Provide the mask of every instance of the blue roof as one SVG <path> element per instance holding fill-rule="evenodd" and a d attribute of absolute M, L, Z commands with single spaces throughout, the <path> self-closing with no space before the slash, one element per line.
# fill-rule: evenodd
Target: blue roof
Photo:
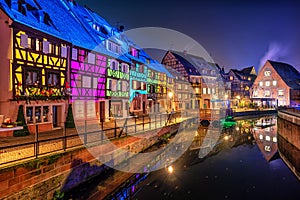
<path fill-rule="evenodd" d="M 146 58 L 152 63 L 147 66 L 158 71 L 166 73 L 168 77 L 173 77 L 163 65 L 154 60 L 145 52 L 140 48 L 121 31 L 109 25 L 107 21 L 90 9 L 67 0 L 38 0 L 24 0 L 25 4 L 26 15 L 25 15 L 18 11 L 18 0 L 11 0 L 13 3 L 11 9 L 5 0 L 0 0 L 0 8 L 15 22 L 19 23 L 55 37 L 70 43 L 76 46 L 95 51 L 127 62 L 134 61 L 145 64 L 147 65 Z M 121 45 L 122 50 L 120 55 L 107 50 L 103 45 L 103 41 L 108 39 L 114 41 Z M 130 54 L 129 49 L 130 45 L 140 50 L 140 57 L 135 57 Z M 43 19 L 46 15 L 50 17 L 46 24 Z M 101 29 L 92 28 L 94 24 L 98 25 Z"/>
<path fill-rule="evenodd" d="M 39 1 L 25 0 L 26 4 L 26 16 L 17 10 L 17 0 L 11 0 L 15 4 L 10 8 L 4 0 L 0 0 L 0 7 L 13 21 L 27 26 L 50 35 L 54 36 L 67 42 L 69 42 L 77 46 L 82 47 L 88 49 L 94 49 L 97 44 L 96 42 L 92 40 L 88 33 L 75 19 L 64 4 L 63 0 Z M 44 19 L 45 15 L 49 16 L 49 24 L 44 23 Z"/>

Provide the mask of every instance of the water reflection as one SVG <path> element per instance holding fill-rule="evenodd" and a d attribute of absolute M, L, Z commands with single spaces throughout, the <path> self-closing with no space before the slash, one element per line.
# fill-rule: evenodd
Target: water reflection
<path fill-rule="evenodd" d="M 300 183 L 284 164 L 278 155 L 278 148 L 289 160 L 290 164 L 300 167 L 299 150 L 297 151 L 281 137 L 277 135 L 277 120 L 276 116 L 268 116 L 258 118 L 237 120 L 234 126 L 220 130 L 211 128 L 200 127 L 193 142 L 186 153 L 181 158 L 171 165 L 165 165 L 165 169 L 149 173 L 149 169 L 153 169 L 163 163 L 165 164 L 173 158 L 169 157 L 180 148 L 185 148 L 185 144 L 182 146 L 175 146 L 168 151 L 173 153 L 163 153 L 156 156 L 144 169 L 145 173 L 141 174 L 135 175 L 106 199 L 198 199 L 202 198 L 207 199 L 251 199 L 290 198 L 294 195 L 300 195 L 299 187 Z M 160 145 L 152 148 L 160 148 Z"/>

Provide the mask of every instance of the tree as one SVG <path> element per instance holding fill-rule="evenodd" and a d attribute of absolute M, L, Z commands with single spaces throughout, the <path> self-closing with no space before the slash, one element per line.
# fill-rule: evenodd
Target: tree
<path fill-rule="evenodd" d="M 72 108 L 72 104 L 69 104 L 68 111 L 65 124 L 66 126 L 66 128 L 75 128 L 75 125 L 73 115 Z"/>
<path fill-rule="evenodd" d="M 28 127 L 25 120 L 24 113 L 24 109 L 23 105 L 20 105 L 18 111 L 17 119 L 16 121 L 18 126 L 23 126 L 23 130 L 15 130 L 13 133 L 13 135 L 17 137 L 20 136 L 26 136 L 30 134 L 28 128 Z"/>

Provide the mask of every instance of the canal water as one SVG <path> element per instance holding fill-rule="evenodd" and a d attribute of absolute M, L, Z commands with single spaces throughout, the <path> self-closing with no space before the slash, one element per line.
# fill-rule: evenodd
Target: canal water
<path fill-rule="evenodd" d="M 298 199 L 300 196 L 300 182 L 279 156 L 278 149 L 278 139 L 283 139 L 277 135 L 277 127 L 276 116 L 265 116 L 260 118 L 244 119 L 237 120 L 235 124 L 228 126 L 218 133 L 218 140 L 213 139 L 213 129 L 208 129 L 204 127 L 200 128 L 195 141 L 184 155 L 170 166 L 154 172 L 134 175 L 127 183 L 106 198 L 109 199 L 134 199 L 138 200 L 169 199 L 240 199 Z"/>

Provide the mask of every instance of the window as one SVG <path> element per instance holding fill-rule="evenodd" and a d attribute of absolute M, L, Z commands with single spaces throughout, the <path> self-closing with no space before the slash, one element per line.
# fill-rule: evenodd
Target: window
<path fill-rule="evenodd" d="M 128 84 L 126 81 L 122 81 L 122 92 L 126 92 L 128 89 L 127 90 Z"/>
<path fill-rule="evenodd" d="M 129 68 L 128 64 L 126 64 L 122 63 L 121 66 L 121 71 L 125 73 L 128 73 L 130 71 L 128 70 Z"/>
<path fill-rule="evenodd" d="M 266 76 L 270 76 L 271 75 L 271 71 L 267 70 L 264 72 L 265 77 Z"/>
<path fill-rule="evenodd" d="M 72 48 L 72 58 L 73 60 L 77 60 L 78 58 L 78 50 L 74 48 Z"/>
<path fill-rule="evenodd" d="M 82 76 L 82 87 L 85 88 L 91 88 L 91 77 L 87 76 Z"/>
<path fill-rule="evenodd" d="M 146 90 L 147 86 L 148 85 L 144 82 L 140 84 L 142 84 L 141 87 L 142 85 L 141 90 Z"/>
<path fill-rule="evenodd" d="M 95 78 L 94 76 L 93 81 L 93 89 L 97 89 L 98 85 L 98 78 Z"/>
<path fill-rule="evenodd" d="M 261 87 L 263 86 L 263 82 L 261 80 L 259 83 L 260 88 Z"/>
<path fill-rule="evenodd" d="M 26 73 L 25 83 L 28 85 L 38 85 L 39 83 L 38 75 L 38 71 L 34 70 L 27 70 Z"/>
<path fill-rule="evenodd" d="M 43 52 L 47 54 L 50 52 L 49 45 L 50 43 L 47 41 L 43 41 Z"/>
<path fill-rule="evenodd" d="M 230 76 L 230 80 L 234 80 L 234 77 L 232 76 Z"/>
<path fill-rule="evenodd" d="M 284 90 L 280 89 L 282 90 L 278 90 L 278 96 L 284 96 Z"/>
<path fill-rule="evenodd" d="M 139 57 L 139 55 L 138 50 L 132 47 L 131 48 L 131 55 L 135 57 Z"/>
<path fill-rule="evenodd" d="M 258 97 L 258 91 L 256 90 L 253 91 L 253 96 L 256 97 Z"/>
<path fill-rule="evenodd" d="M 28 106 L 30 107 L 26 107 L 26 120 L 27 124 L 40 123 L 49 122 L 50 120 L 50 111 L 49 106 Z"/>
<path fill-rule="evenodd" d="M 114 43 L 111 41 L 107 40 L 107 49 L 112 52 L 119 54 L 120 54 L 121 50 L 121 48 L 118 44 Z"/>
<path fill-rule="evenodd" d="M 203 88 L 203 94 L 206 94 L 206 88 Z"/>
<path fill-rule="evenodd" d="M 117 92 L 117 80 L 110 80 L 110 85 L 111 83 L 110 87 L 111 91 L 115 92 L 116 90 Z"/>
<path fill-rule="evenodd" d="M 248 77 L 248 81 L 251 81 L 251 77 Z"/>
<path fill-rule="evenodd" d="M 67 47 L 63 46 L 61 46 L 61 57 L 66 58 L 67 58 Z"/>
<path fill-rule="evenodd" d="M 35 42 L 35 49 L 36 51 L 40 51 L 41 49 L 41 44 L 42 44 L 39 39 L 36 39 Z"/>
<path fill-rule="evenodd" d="M 33 39 L 28 37 L 28 48 L 31 49 L 32 49 L 34 44 L 33 43 Z"/>
<path fill-rule="evenodd" d="M 208 91 L 208 94 L 211 94 L 211 89 L 209 87 L 207 91 Z"/>
<path fill-rule="evenodd" d="M 88 63 L 93 64 L 95 64 L 95 54 L 94 53 L 90 53 L 89 51 L 88 56 Z"/>
<path fill-rule="evenodd" d="M 51 72 L 47 74 L 47 85 L 50 86 L 59 86 L 59 73 L 57 73 Z"/>
<path fill-rule="evenodd" d="M 212 94 L 215 94 L 215 88 L 212 88 Z"/>
<path fill-rule="evenodd" d="M 270 86 L 270 81 L 266 81 L 265 84 L 265 86 Z"/>
<path fill-rule="evenodd" d="M 144 72 L 144 67 L 145 66 L 141 65 L 139 67 L 139 72 L 142 73 Z"/>
<path fill-rule="evenodd" d="M 111 69 L 114 70 L 119 70 L 119 63 L 117 61 L 113 60 L 112 59 L 110 66 Z"/>
<path fill-rule="evenodd" d="M 199 94 L 199 88 L 195 88 L 195 93 L 198 94 Z"/>
<path fill-rule="evenodd" d="M 265 97 L 270 97 L 271 95 L 270 91 L 268 90 L 266 90 L 264 94 Z"/>
<path fill-rule="evenodd" d="M 277 81 L 275 79 L 273 82 L 273 86 L 276 86 L 277 85 Z"/>
<path fill-rule="evenodd" d="M 26 48 L 28 48 L 28 35 L 24 34 L 22 34 L 21 37 L 21 47 Z"/>

